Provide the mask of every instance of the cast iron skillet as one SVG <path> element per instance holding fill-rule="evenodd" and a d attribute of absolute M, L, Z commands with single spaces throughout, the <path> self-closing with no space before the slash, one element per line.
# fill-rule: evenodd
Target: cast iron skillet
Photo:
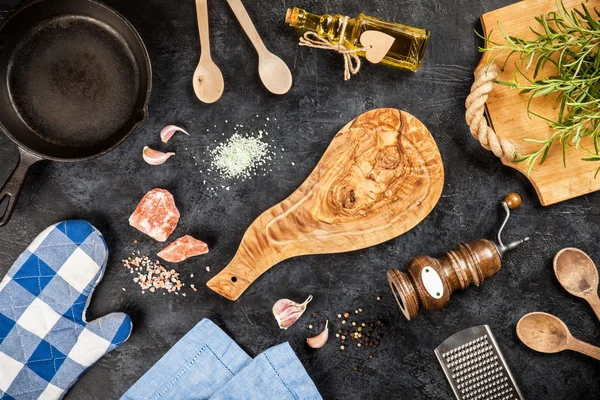
<path fill-rule="evenodd" d="M 19 163 L 0 192 L 0 206 L 8 198 L 6 210 L 0 217 L 0 226 L 5 225 L 11 217 L 29 167 L 40 160 L 71 162 L 84 160 L 106 154 L 124 141 L 134 129 L 146 120 L 151 87 L 151 69 L 148 54 L 140 36 L 125 18 L 107 6 L 94 0 L 39 0 L 25 5 L 8 18 L 0 28 L 0 128 L 18 146 L 20 155 Z"/>

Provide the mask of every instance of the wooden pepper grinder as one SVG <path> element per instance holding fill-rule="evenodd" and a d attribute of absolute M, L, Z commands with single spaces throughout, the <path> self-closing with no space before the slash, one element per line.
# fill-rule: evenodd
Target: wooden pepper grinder
<path fill-rule="evenodd" d="M 448 303 L 451 293 L 457 290 L 462 290 L 471 285 L 479 286 L 485 279 L 494 275 L 500 269 L 502 256 L 509 251 L 530 239 L 526 238 L 519 241 L 504 245 L 501 238 L 502 232 L 510 216 L 510 211 L 519 207 L 523 201 L 517 193 L 509 193 L 501 204 L 506 212 L 506 216 L 497 236 L 498 243 L 483 239 L 464 244 L 458 244 L 458 251 L 450 251 L 444 256 L 437 259 L 427 256 L 418 256 L 411 261 L 406 272 L 401 272 L 396 269 L 388 269 L 388 279 L 393 293 L 405 317 L 409 320 L 414 319 L 418 313 L 419 305 L 427 311 L 440 309 Z"/>

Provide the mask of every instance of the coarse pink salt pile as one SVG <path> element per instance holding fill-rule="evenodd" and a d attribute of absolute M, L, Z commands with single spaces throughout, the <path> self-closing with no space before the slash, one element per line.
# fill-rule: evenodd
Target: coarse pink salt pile
<path fill-rule="evenodd" d="M 139 285 L 142 290 L 142 295 L 147 290 L 152 293 L 162 290 L 163 294 L 168 293 L 173 293 L 177 296 L 185 285 L 180 279 L 180 274 L 174 269 L 168 270 L 157 261 L 153 261 L 146 256 L 134 255 L 122 261 L 124 266 L 129 270 L 131 274 L 138 273 L 132 280 Z M 186 293 L 181 293 L 184 298 Z"/>

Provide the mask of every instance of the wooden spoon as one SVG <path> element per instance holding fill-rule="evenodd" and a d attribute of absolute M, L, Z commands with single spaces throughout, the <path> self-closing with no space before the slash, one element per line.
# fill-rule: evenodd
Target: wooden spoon
<path fill-rule="evenodd" d="M 557 353 L 566 350 L 570 350 L 575 351 L 596 359 L 600 361 L 600 348 L 581 341 L 573 337 L 564 322 L 558 318 L 550 314 L 538 312 L 528 314 L 521 318 L 516 327 L 517 335 L 524 344 L 533 350 L 544 353 Z"/>
<path fill-rule="evenodd" d="M 235 256 L 228 266 L 207 283 L 210 288 L 230 300 L 235 300 L 260 276 L 280 261 L 299 255 L 336 253 L 356 250 L 375 245 L 394 238 L 413 228 L 430 213 L 441 195 L 444 179 L 442 160 L 434 139 L 424 125 L 410 114 L 394 109 L 376 109 L 363 114 L 348 124 L 337 134 L 314 170 L 304 183 L 288 198 L 265 212 L 255 220 L 246 232 Z"/>
<path fill-rule="evenodd" d="M 220 99 L 224 90 L 224 80 L 221 71 L 211 58 L 207 0 L 196 0 L 196 5 L 201 47 L 201 53 L 200 60 L 193 77 L 193 85 L 195 93 L 199 100 L 205 103 L 214 103 Z"/>
<path fill-rule="evenodd" d="M 285 62 L 275 55 L 268 51 L 249 16 L 241 0 L 227 0 L 229 4 L 245 32 L 253 44 L 259 56 L 259 73 L 262 83 L 270 92 L 280 95 L 287 93 L 290 89 L 293 81 L 291 72 Z"/>
<path fill-rule="evenodd" d="M 598 290 L 599 278 L 597 269 L 592 259 L 584 251 L 574 248 L 566 248 L 557 253 L 554 259 L 554 268 L 555 274 L 562 286 L 570 293 L 587 301 L 594 311 L 598 319 L 600 319 L 600 299 L 598 295 Z"/>

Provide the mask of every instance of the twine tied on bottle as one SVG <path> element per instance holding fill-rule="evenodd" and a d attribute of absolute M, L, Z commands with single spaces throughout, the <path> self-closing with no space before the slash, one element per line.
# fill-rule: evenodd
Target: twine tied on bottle
<path fill-rule="evenodd" d="M 344 77 L 346 81 L 350 79 L 352 75 L 357 74 L 361 67 L 361 61 L 357 54 L 358 52 L 365 51 L 365 48 L 349 49 L 344 43 L 344 38 L 349 18 L 347 15 L 343 20 L 339 37 L 340 37 L 339 43 L 335 44 L 330 40 L 320 37 L 317 33 L 310 31 L 306 32 L 300 39 L 299 45 L 314 48 L 330 50 L 335 51 L 343 55 L 345 64 Z"/>

